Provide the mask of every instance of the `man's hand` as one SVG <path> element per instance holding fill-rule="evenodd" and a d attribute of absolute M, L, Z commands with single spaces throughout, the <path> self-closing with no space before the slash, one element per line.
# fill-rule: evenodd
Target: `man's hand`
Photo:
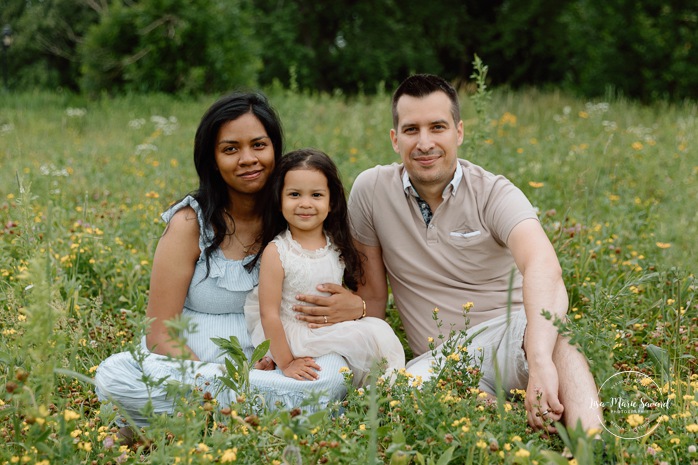
<path fill-rule="evenodd" d="M 314 304 L 314 306 L 302 305 L 294 305 L 293 310 L 297 312 L 296 316 L 299 320 L 306 321 L 311 328 L 317 328 L 330 325 L 336 323 L 353 320 L 360 318 L 363 312 L 363 302 L 361 298 L 342 286 L 335 284 L 328 283 L 318 285 L 317 289 L 321 292 L 330 293 L 330 296 L 308 295 L 300 295 L 296 296 L 297 300 L 310 304 Z"/>
<path fill-rule="evenodd" d="M 528 424 L 535 430 L 545 429 L 548 433 L 556 433 L 557 431 L 552 425 L 553 421 L 560 421 L 565 408 L 560 402 L 558 396 L 559 389 L 557 369 L 551 360 L 543 362 L 538 361 L 533 363 L 529 362 L 529 379 L 526 394 L 525 405 L 527 413 Z"/>
<path fill-rule="evenodd" d="M 292 360 L 290 364 L 282 370 L 285 376 L 298 380 L 308 380 L 312 381 L 319 378 L 317 371 L 321 371 L 321 367 L 310 357 L 303 357 Z"/>

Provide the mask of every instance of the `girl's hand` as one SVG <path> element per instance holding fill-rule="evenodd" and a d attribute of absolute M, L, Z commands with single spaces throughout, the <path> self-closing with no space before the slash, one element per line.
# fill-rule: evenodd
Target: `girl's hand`
<path fill-rule="evenodd" d="M 312 381 L 319 378 L 317 371 L 321 371 L 321 367 L 310 357 L 295 358 L 287 367 L 282 370 L 285 376 L 298 380 L 308 380 Z"/>
<path fill-rule="evenodd" d="M 274 370 L 275 366 L 274 360 L 270 358 L 272 357 L 265 356 L 264 357 L 255 363 L 254 368 L 259 370 L 263 370 L 267 371 Z"/>
<path fill-rule="evenodd" d="M 309 327 L 313 328 L 317 328 L 341 322 L 354 320 L 360 318 L 363 313 L 363 300 L 359 296 L 354 294 L 349 290 L 340 285 L 328 283 L 319 285 L 317 289 L 322 292 L 327 292 L 331 294 L 330 296 L 309 295 L 297 295 L 296 299 L 300 301 L 315 305 L 316 306 L 300 305 L 294 305 L 293 310 L 296 311 L 296 318 L 303 321 L 307 322 Z"/>

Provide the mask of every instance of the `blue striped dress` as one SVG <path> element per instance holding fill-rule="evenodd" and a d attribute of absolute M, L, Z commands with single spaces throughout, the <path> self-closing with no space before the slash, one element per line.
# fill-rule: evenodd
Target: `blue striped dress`
<path fill-rule="evenodd" d="M 139 426 L 146 426 L 149 418 L 142 412 L 150 401 L 155 414 L 174 412 L 174 402 L 167 395 L 164 383 L 147 387 L 144 377 L 156 380 L 167 378 L 216 394 L 220 406 L 227 406 L 234 402 L 238 394 L 222 386 L 219 378 L 224 357 L 220 348 L 210 340 L 214 337 L 228 338 L 232 335 L 237 336 L 249 360 L 254 349 L 247 328 L 243 310 L 247 295 L 258 283 L 259 269 L 247 272 L 244 266 L 252 256 L 239 260 L 228 260 L 219 248 L 210 257 L 210 273 L 206 277 L 206 259 L 203 251 L 207 245 L 207 237 L 212 237 L 211 225 L 204 225 L 200 206 L 193 197 L 189 196 L 163 214 L 162 219 L 167 223 L 178 210 L 189 206 L 197 213 L 201 233 L 199 241 L 200 253 L 182 311 L 182 318 L 188 319 L 190 331 L 184 333 L 185 342 L 202 361 L 186 361 L 186 370 L 182 369 L 182 361 L 149 352 L 145 345 L 145 337 L 137 349 L 141 354 L 136 357 L 130 352 L 123 352 L 112 355 L 100 364 L 95 375 L 95 389 L 100 400 L 118 405 Z M 299 381 L 285 376 L 278 368 L 272 371 L 252 370 L 249 377 L 252 390 L 263 396 L 266 405 L 272 407 L 279 405 L 289 408 L 300 406 L 303 401 L 312 397 L 320 401 L 306 410 L 322 409 L 333 400 L 342 398 L 346 393 L 343 376 L 338 370 L 348 364 L 338 354 L 329 354 L 315 359 L 322 368 L 316 381 Z"/>

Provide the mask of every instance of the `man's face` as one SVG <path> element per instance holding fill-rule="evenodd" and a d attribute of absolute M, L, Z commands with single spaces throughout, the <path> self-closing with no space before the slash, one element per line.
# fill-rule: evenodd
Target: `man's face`
<path fill-rule="evenodd" d="M 394 150 L 399 153 L 413 185 L 416 189 L 434 187 L 443 189 L 452 179 L 457 163 L 457 150 L 463 139 L 463 128 L 462 121 L 454 122 L 451 110 L 451 101 L 444 92 L 437 91 L 421 98 L 404 95 L 400 97 L 397 103 L 398 126 L 389 132 Z"/>

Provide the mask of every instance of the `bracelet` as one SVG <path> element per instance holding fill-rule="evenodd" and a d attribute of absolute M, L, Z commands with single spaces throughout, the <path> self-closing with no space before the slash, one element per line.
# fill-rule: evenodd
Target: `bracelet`
<path fill-rule="evenodd" d="M 363 319 L 367 315 L 366 304 L 365 300 L 362 299 L 363 308 L 362 310 L 362 314 L 357 320 Z"/>

